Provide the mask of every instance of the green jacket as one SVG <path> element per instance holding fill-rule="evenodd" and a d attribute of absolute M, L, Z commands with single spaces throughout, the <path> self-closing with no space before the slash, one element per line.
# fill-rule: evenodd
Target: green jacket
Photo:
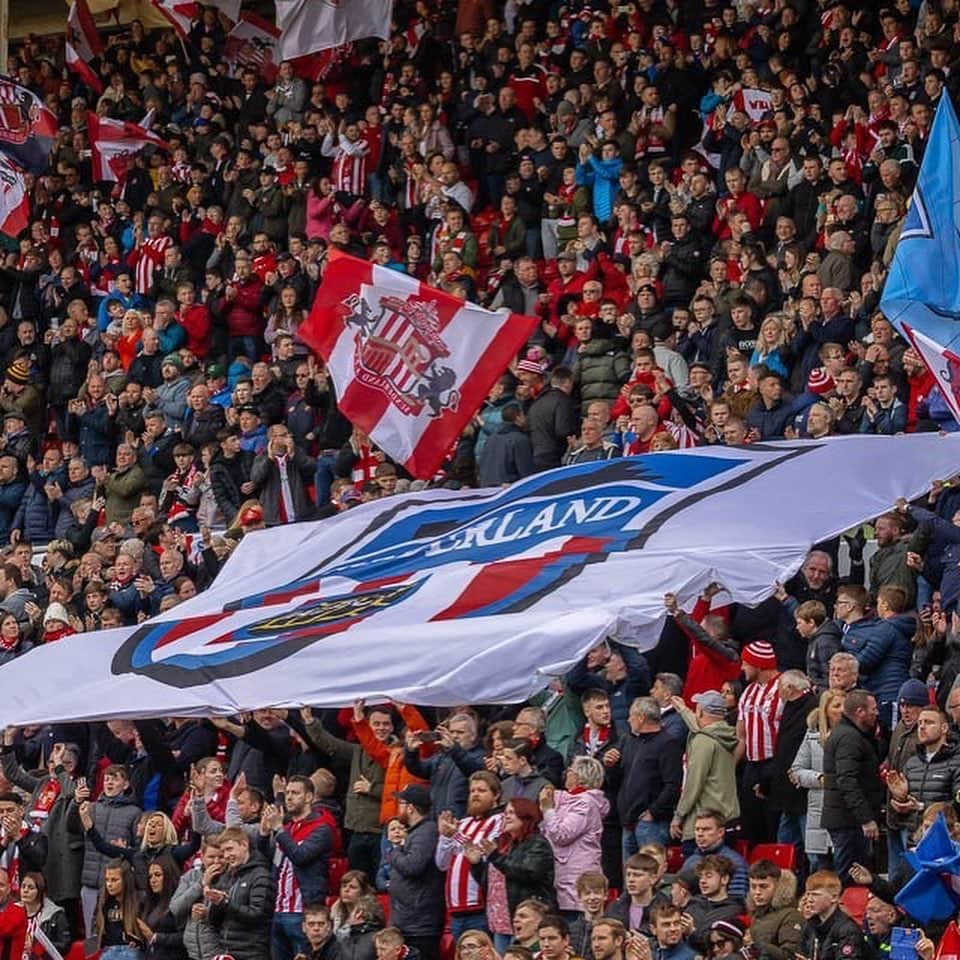
<path fill-rule="evenodd" d="M 796 875 L 790 871 L 782 870 L 770 906 L 750 909 L 750 925 L 751 939 L 759 951 L 760 960 L 792 960 L 800 945 L 804 922 L 796 907 Z"/>
<path fill-rule="evenodd" d="M 115 522 L 126 524 L 132 512 L 139 503 L 140 496 L 146 485 L 146 477 L 140 466 L 135 464 L 127 470 L 109 475 L 104 483 L 106 520 L 108 524 Z"/>
<path fill-rule="evenodd" d="M 737 745 L 736 730 L 725 721 L 717 721 L 704 728 L 700 728 L 693 713 L 686 709 L 679 711 L 690 731 L 687 742 L 687 769 L 680 799 L 673 818 L 683 822 L 683 840 L 693 839 L 694 821 L 698 813 L 709 810 L 717 811 L 729 822 L 738 817 L 740 812 L 737 794 L 734 752 Z"/>
<path fill-rule="evenodd" d="M 887 585 L 903 587 L 907 594 L 907 609 L 911 609 L 914 603 L 916 587 L 916 573 L 906 566 L 906 556 L 909 545 L 905 539 L 878 549 L 871 559 L 870 564 L 869 591 L 871 598 L 875 601 L 879 588 Z"/>
<path fill-rule="evenodd" d="M 380 834 L 380 807 L 385 781 L 385 770 L 361 749 L 360 745 L 337 738 L 328 732 L 319 721 L 314 720 L 305 727 L 306 734 L 318 750 L 327 754 L 336 762 L 350 766 L 349 784 L 346 796 L 344 826 L 355 832 Z M 370 790 L 367 794 L 353 792 L 353 786 L 361 776 L 371 783 Z"/>
<path fill-rule="evenodd" d="M 630 373 L 630 358 L 624 353 L 616 350 L 612 341 L 598 338 L 589 340 L 579 351 L 573 369 L 575 382 L 579 387 L 582 404 L 594 400 L 615 400 Z"/>

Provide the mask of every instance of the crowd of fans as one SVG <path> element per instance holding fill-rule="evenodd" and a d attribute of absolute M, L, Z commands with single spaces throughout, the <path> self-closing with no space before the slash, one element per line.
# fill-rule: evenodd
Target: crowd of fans
<path fill-rule="evenodd" d="M 0 277 L 0 549 L 0 663 L 79 631 L 134 624 L 203 590 L 242 535 L 263 526 L 323 517 L 418 485 L 340 414 L 325 364 L 299 336 L 331 248 L 345 250 L 479 303 L 539 317 L 539 328 L 493 389 L 432 484 L 496 486 L 551 467 L 685 446 L 954 428 L 937 386 L 877 307 L 939 97 L 954 94 L 959 12 L 955 0 L 853 6 L 826 0 L 592 2 L 397 0 L 391 41 L 365 41 L 273 71 L 227 52 L 225 14 L 209 6 L 181 42 L 169 31 L 103 26 L 102 96 L 69 78 L 59 44 L 31 38 L 13 51 L 12 74 L 54 110 L 61 125 L 46 175 L 28 175 L 30 229 L 7 245 Z M 0 752 L 0 958 L 15 960 L 80 941 L 107 960 L 293 960 L 566 960 L 688 960 L 737 954 L 764 960 L 883 958 L 898 927 L 919 925 L 892 897 L 912 871 L 904 856 L 939 813 L 958 837 L 960 674 L 960 487 L 942 482 L 915 504 L 898 503 L 872 525 L 878 551 L 864 569 L 865 528 L 845 538 L 850 575 L 838 577 L 839 541 L 811 552 L 797 576 L 753 610 L 727 604 L 714 584 L 687 614 L 671 594 L 661 643 L 649 654 L 605 642 L 528 705 L 434 711 L 396 703 L 334 711 L 260 711 L 230 720 L 170 719 L 6 730 Z M 93 182 L 86 112 L 139 123 L 148 112 L 170 148 L 138 154 L 119 183 Z M 915 952 L 932 960 L 942 924 L 925 924 Z"/>

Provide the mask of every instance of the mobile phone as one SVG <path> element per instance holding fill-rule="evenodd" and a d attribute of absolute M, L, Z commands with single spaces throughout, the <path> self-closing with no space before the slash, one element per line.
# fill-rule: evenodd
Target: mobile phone
<path fill-rule="evenodd" d="M 425 731 L 418 734 L 419 738 L 422 743 L 438 742 L 441 738 L 440 734 L 434 731 Z"/>

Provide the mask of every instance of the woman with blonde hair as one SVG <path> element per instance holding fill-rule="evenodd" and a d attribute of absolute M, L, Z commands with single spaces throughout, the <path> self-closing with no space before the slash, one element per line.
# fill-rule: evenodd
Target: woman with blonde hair
<path fill-rule="evenodd" d="M 135 357 L 142 338 L 144 323 L 142 314 L 137 309 L 129 309 L 124 313 L 121 323 L 121 333 L 117 340 L 116 349 L 120 359 L 121 365 L 124 371 L 128 371 Z"/>
<path fill-rule="evenodd" d="M 455 955 L 455 960 L 501 960 L 490 937 L 486 932 L 479 930 L 468 930 L 460 936 L 456 946 Z"/>
<path fill-rule="evenodd" d="M 790 377 L 789 339 L 783 317 L 778 314 L 770 314 L 761 325 L 754 350 L 750 360 L 751 367 L 763 364 L 770 370 L 784 378 Z"/>
<path fill-rule="evenodd" d="M 839 690 L 826 690 L 821 696 L 818 706 L 808 716 L 806 735 L 788 772 L 788 778 L 797 788 L 807 790 L 807 809 L 804 846 L 810 865 L 811 873 L 819 868 L 820 861 L 827 856 L 831 848 L 828 830 L 821 827 L 824 787 L 823 764 L 823 750 L 827 739 L 840 720 L 843 714 L 844 693 Z"/>

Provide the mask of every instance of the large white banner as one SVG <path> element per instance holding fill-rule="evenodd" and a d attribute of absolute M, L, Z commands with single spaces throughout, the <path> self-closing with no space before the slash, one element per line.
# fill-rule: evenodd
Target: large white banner
<path fill-rule="evenodd" d="M 209 591 L 140 627 L 78 635 L 35 650 L 0 669 L 0 725 L 128 716 L 225 714 L 265 706 L 340 706 L 362 696 L 436 705 L 519 701 L 568 668 L 591 646 L 608 634 L 649 648 L 660 633 L 665 591 L 690 600 L 711 580 L 721 580 L 736 602 L 757 603 L 797 569 L 810 545 L 888 509 L 899 496 L 911 497 L 960 470 L 960 436 L 921 435 L 909 437 L 865 437 L 670 452 L 563 468 L 529 478 L 504 490 L 426 492 L 399 496 L 358 507 L 334 519 L 259 532 L 245 539 Z"/>

